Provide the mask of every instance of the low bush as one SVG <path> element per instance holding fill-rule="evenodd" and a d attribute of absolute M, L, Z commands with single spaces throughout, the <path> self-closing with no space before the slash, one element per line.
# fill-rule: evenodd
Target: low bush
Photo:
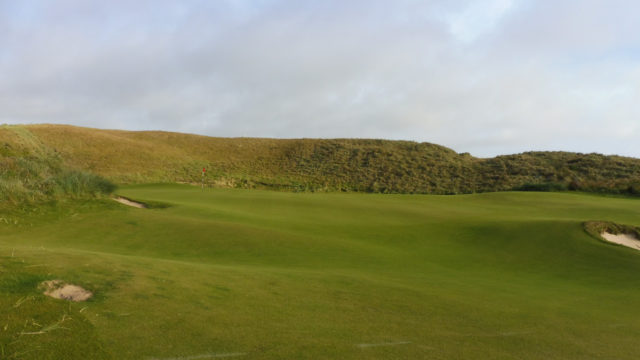
<path fill-rule="evenodd" d="M 568 190 L 568 185 L 561 183 L 550 182 L 548 183 L 527 183 L 523 185 L 515 187 L 514 190 L 519 191 L 540 191 L 544 192 L 555 191 L 564 191 Z"/>

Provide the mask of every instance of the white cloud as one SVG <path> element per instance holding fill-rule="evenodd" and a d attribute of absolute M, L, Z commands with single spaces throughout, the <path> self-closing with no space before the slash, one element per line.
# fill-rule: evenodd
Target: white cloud
<path fill-rule="evenodd" d="M 0 122 L 68 123 L 98 127 L 132 129 L 160 129 L 223 136 L 320 137 L 371 137 L 430 141 L 481 156 L 541 149 L 613 153 L 640 156 L 640 146 L 629 140 L 640 135 L 638 103 L 640 99 L 640 27 L 635 16 L 640 6 L 621 2 L 575 1 L 435 1 L 431 2 L 367 0 L 309 2 L 287 1 L 184 1 L 94 2 L 74 1 L 11 3 L 0 1 Z"/>
<path fill-rule="evenodd" d="M 464 5 L 463 9 L 448 14 L 445 18 L 451 32 L 457 39 L 463 42 L 471 42 L 486 33 L 494 29 L 499 21 L 514 5 L 514 0 L 484 0 L 482 1 L 472 1 Z"/>

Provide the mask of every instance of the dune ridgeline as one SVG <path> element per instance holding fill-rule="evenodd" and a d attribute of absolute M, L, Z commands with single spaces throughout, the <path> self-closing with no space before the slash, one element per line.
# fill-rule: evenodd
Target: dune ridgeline
<path fill-rule="evenodd" d="M 0 195 L 3 200 L 11 202 L 54 198 L 59 196 L 90 197 L 112 192 L 115 184 L 156 183 L 175 182 L 201 184 L 201 168 L 208 169 L 204 181 L 207 186 L 270 189 L 296 191 L 336 191 L 390 193 L 450 194 L 515 190 L 546 191 L 567 190 L 636 195 L 640 194 L 640 159 L 616 156 L 562 152 L 531 152 L 487 158 L 476 158 L 467 153 L 460 154 L 448 148 L 434 144 L 417 142 L 361 139 L 300 139 L 220 138 L 169 132 L 102 130 L 64 125 L 2 125 L 0 129 Z"/>

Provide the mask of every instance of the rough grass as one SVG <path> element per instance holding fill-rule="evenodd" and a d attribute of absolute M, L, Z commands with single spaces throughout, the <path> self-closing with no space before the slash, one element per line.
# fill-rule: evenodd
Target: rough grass
<path fill-rule="evenodd" d="M 633 195 L 640 195 L 640 160 L 626 157 L 560 152 L 534 152 L 481 159 L 434 144 L 398 141 L 355 139 L 291 139 L 219 138 L 157 131 L 137 132 L 92 129 L 58 125 L 27 125 L 0 127 L 0 154 L 33 154 L 39 158 L 60 157 L 69 168 L 95 173 L 117 183 L 183 182 L 201 184 L 201 168 L 209 169 L 204 180 L 207 186 L 272 189 L 294 191 L 354 191 L 363 192 L 452 194 L 510 190 L 514 189 L 539 191 L 572 190 Z"/>
<path fill-rule="evenodd" d="M 508 359 L 636 359 L 640 322 L 640 254 L 635 250 L 601 242 L 584 232 L 583 222 L 594 219 L 638 226 L 640 211 L 637 200 L 557 193 L 498 193 L 452 196 L 298 193 L 224 189 L 205 189 L 176 185 L 123 187 L 118 194 L 137 200 L 172 204 L 164 209 L 134 209 L 107 200 L 69 201 L 63 206 L 40 206 L 37 212 L 22 215 L 17 224 L 0 222 L 0 343 L 4 358 L 99 359 L 192 358 L 230 354 L 249 359 L 458 359 L 477 358 Z M 37 291 L 39 281 L 59 278 L 92 291 L 96 296 L 85 303 L 70 303 L 46 297 Z"/>
<path fill-rule="evenodd" d="M 591 235 L 601 240 L 601 234 L 605 232 L 612 234 L 633 234 L 640 238 L 640 231 L 638 227 L 623 224 L 619 224 L 609 221 L 588 221 L 584 223 L 585 230 Z"/>
<path fill-rule="evenodd" d="M 79 198 L 92 198 L 111 193 L 115 188 L 114 184 L 100 176 L 65 165 L 58 153 L 44 144 L 34 135 L 24 127 L 16 126 L 1 126 L 0 131 L 0 210 L 6 211 L 8 207 L 14 207 L 19 206 L 26 207 L 30 204 L 58 199 Z"/>

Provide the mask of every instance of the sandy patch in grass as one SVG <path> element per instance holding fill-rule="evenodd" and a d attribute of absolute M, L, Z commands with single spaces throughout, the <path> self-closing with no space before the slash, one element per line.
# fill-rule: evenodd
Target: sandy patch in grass
<path fill-rule="evenodd" d="M 606 231 L 600 234 L 607 241 L 625 246 L 638 250 L 640 250 L 640 240 L 633 234 L 612 234 Z"/>
<path fill-rule="evenodd" d="M 145 204 L 133 201 L 123 197 L 118 197 L 114 198 L 114 200 L 122 204 L 133 207 L 140 208 L 145 208 L 147 207 Z"/>
<path fill-rule="evenodd" d="M 51 281 L 46 281 L 41 284 L 41 288 L 44 288 L 44 294 L 54 298 L 67 300 L 76 302 L 85 301 L 94 295 L 89 291 L 79 286 L 65 283 L 61 280 L 49 280 Z"/>

